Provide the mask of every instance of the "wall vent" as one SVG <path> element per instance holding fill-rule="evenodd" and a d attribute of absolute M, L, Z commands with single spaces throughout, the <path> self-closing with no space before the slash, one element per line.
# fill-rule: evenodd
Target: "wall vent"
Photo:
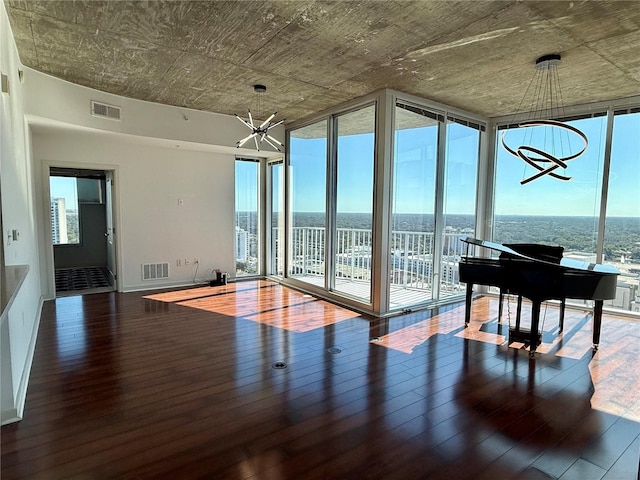
<path fill-rule="evenodd" d="M 142 264 L 142 280 L 153 280 L 158 279 L 169 278 L 169 265 L 166 261 L 165 263 L 158 263 Z"/>
<path fill-rule="evenodd" d="M 99 102 L 91 100 L 91 113 L 92 115 L 115 120 L 120 120 L 121 116 L 121 111 L 120 107 L 106 104 Z"/>

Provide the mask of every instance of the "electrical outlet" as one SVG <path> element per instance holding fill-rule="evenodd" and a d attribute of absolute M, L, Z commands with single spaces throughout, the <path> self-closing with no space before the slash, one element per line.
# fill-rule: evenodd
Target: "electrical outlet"
<path fill-rule="evenodd" d="M 190 260 L 189 259 L 185 259 L 184 262 L 185 265 L 189 265 L 190 264 Z"/>
<path fill-rule="evenodd" d="M 176 266 L 180 267 L 181 265 L 182 267 L 182 263 L 181 259 L 177 259 L 176 262 Z"/>
<path fill-rule="evenodd" d="M 195 259 L 194 257 L 194 262 L 195 264 L 199 264 L 199 259 L 197 256 Z"/>

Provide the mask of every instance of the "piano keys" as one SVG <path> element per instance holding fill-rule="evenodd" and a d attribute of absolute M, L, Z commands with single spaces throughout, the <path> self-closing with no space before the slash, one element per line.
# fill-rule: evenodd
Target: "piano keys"
<path fill-rule="evenodd" d="M 593 325 L 593 349 L 597 350 L 600 338 L 603 301 L 615 298 L 617 282 L 618 270 L 613 266 L 585 262 L 563 257 L 561 247 L 539 246 L 528 244 L 501 244 L 468 237 L 461 240 L 469 245 L 487 248 L 501 253 L 499 258 L 483 258 L 466 255 L 459 263 L 459 271 L 460 281 L 467 284 L 465 303 L 465 327 L 470 320 L 473 284 L 499 287 L 501 292 L 506 292 L 530 299 L 532 305 L 531 322 L 531 329 L 523 334 L 517 321 L 517 328 L 510 332 L 510 336 L 525 340 L 529 345 L 532 357 L 540 343 L 539 320 L 542 302 L 549 300 L 560 300 L 563 306 L 566 298 L 590 300 L 594 300 Z"/>

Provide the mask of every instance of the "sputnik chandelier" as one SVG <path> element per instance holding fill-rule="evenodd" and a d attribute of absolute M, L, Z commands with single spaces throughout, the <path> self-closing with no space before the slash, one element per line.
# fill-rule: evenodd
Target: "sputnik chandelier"
<path fill-rule="evenodd" d="M 236 114 L 234 114 L 236 118 L 251 130 L 251 134 L 236 142 L 237 148 L 241 147 L 252 138 L 255 144 L 256 150 L 260 152 L 260 143 L 265 142 L 278 151 L 281 151 L 280 147 L 284 147 L 284 145 L 268 133 L 269 130 L 283 123 L 284 119 L 275 123 L 271 123 L 278 112 L 275 112 L 259 125 L 253 119 L 250 109 L 248 109 L 248 120 L 244 120 Z M 261 116 L 261 95 L 266 92 L 266 86 L 258 84 L 253 86 L 254 90 L 258 96 L 258 107 L 257 114 Z"/>
<path fill-rule="evenodd" d="M 566 169 L 569 161 L 578 158 L 586 151 L 588 144 L 587 136 L 578 129 L 562 121 L 565 116 L 557 68 L 561 61 L 560 54 L 549 54 L 538 58 L 535 65 L 536 71 L 523 97 L 521 104 L 532 106 L 526 119 L 517 123 L 518 131 L 523 132 L 522 144 L 516 148 L 509 146 L 506 139 L 509 129 L 504 130 L 501 137 L 501 144 L 506 151 L 523 161 L 535 170 L 534 174 L 522 179 L 520 183 L 524 185 L 546 175 L 567 182 L 573 178 L 555 171 L 559 168 Z M 523 110 L 519 107 L 514 118 Z M 572 140 L 569 136 L 578 136 Z M 576 140 L 580 142 L 576 148 Z"/>

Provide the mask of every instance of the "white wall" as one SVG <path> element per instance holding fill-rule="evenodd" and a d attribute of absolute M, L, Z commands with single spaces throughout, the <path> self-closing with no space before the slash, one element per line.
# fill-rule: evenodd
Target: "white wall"
<path fill-rule="evenodd" d="M 268 158 L 283 157 L 279 152 L 235 148 L 235 142 L 247 135 L 248 130 L 233 116 L 191 110 L 124 98 L 80 86 L 24 68 L 25 112 L 33 137 L 33 173 L 36 186 L 37 221 L 41 228 L 39 239 L 41 287 L 46 299 L 54 296 L 53 254 L 50 239 L 48 170 L 52 166 L 114 170 L 116 174 L 116 198 L 115 207 L 118 289 L 126 291 L 192 284 L 195 272 L 194 259 L 200 260 L 196 281 L 210 278 L 213 267 L 235 273 L 234 242 L 234 164 L 236 156 Z M 155 281 L 142 281 L 142 263 L 169 262 L 170 279 Z M 91 99 L 121 107 L 121 121 L 95 117 L 90 112 Z M 281 125 L 274 130 L 274 136 L 283 140 L 285 128 Z"/>
<path fill-rule="evenodd" d="M 9 79 L 9 93 L 0 93 L 0 176 L 2 199 L 3 231 L 2 235 L 5 251 L 5 261 L 7 265 L 29 265 L 29 271 L 15 299 L 2 319 L 0 360 L 2 364 L 2 377 L 0 381 L 1 397 L 1 417 L 2 423 L 18 419 L 22 414 L 31 362 L 37 333 L 40 309 L 42 304 L 39 277 L 39 254 L 37 246 L 38 226 L 35 215 L 34 200 L 34 186 L 31 168 L 28 132 L 24 120 L 23 100 L 25 96 L 24 85 L 20 83 L 18 75 L 19 65 L 16 49 L 3 2 L 0 8 L 0 69 Z M 19 240 L 10 242 L 7 230 L 19 230 Z"/>
<path fill-rule="evenodd" d="M 193 283 L 195 264 L 184 265 L 185 258 L 191 261 L 199 257 L 198 279 L 211 278 L 210 272 L 214 267 L 235 272 L 234 243 L 234 170 L 235 156 L 212 152 L 193 151 L 118 141 L 118 137 L 106 136 L 97 133 L 38 128 L 33 133 L 33 161 L 40 164 L 39 173 L 42 186 L 41 209 L 48 213 L 47 172 L 50 165 L 115 170 L 116 203 L 115 207 L 116 241 L 118 256 L 119 288 L 125 291 Z M 141 277 L 141 264 L 164 262 L 170 263 L 170 279 L 144 282 Z M 45 256 L 51 257 L 50 235 L 44 235 L 43 248 Z M 52 259 L 47 271 L 52 280 Z M 49 222 L 45 214 L 42 219 L 47 227 Z M 179 258 L 183 264 L 180 268 L 176 265 Z"/>
<path fill-rule="evenodd" d="M 212 148 L 230 154 L 257 154 L 255 150 L 236 148 L 236 142 L 250 133 L 249 129 L 232 116 L 168 106 L 121 97 L 70 83 L 33 70 L 29 68 L 24 68 L 24 84 L 28 94 L 25 100 L 25 111 L 31 120 L 38 122 L 44 119 L 48 122 L 55 121 L 68 125 L 153 139 L 162 139 L 168 146 L 180 142 L 191 142 L 193 148 Z M 92 116 L 90 112 L 91 99 L 121 108 L 121 121 Z M 271 135 L 283 142 L 285 135 L 284 124 L 269 131 Z M 268 148 L 259 152 L 260 157 L 272 157 L 280 155 Z M 252 101 L 253 97 L 248 94 L 247 101 Z"/>
<path fill-rule="evenodd" d="M 115 174 L 115 206 L 118 288 L 124 291 L 191 284 L 195 273 L 194 264 L 185 266 L 184 260 L 200 259 L 198 279 L 210 278 L 213 267 L 234 273 L 234 163 L 236 155 L 270 158 L 283 156 L 277 152 L 235 148 L 235 143 L 249 132 L 235 117 L 161 105 L 124 98 L 68 83 L 20 65 L 4 5 L 0 1 L 0 70 L 10 78 L 10 94 L 0 94 L 0 175 L 6 264 L 28 264 L 30 270 L 7 315 L 2 318 L 0 353 L 2 362 L 1 399 L 3 423 L 21 418 L 43 300 L 54 296 L 53 252 L 50 239 L 48 169 L 53 166 L 114 170 Z M 142 280 L 141 264 L 170 262 L 170 279 L 152 282 Z M 91 99 L 121 107 L 121 122 L 95 117 L 90 114 Z M 7 229 L 20 231 L 20 241 L 8 244 Z M 272 131 L 274 137 L 284 140 L 284 128 L 283 124 Z M 23 81 L 18 80 L 18 69 L 23 70 Z M 183 263 L 179 268 L 175 263 L 179 258 Z"/>

